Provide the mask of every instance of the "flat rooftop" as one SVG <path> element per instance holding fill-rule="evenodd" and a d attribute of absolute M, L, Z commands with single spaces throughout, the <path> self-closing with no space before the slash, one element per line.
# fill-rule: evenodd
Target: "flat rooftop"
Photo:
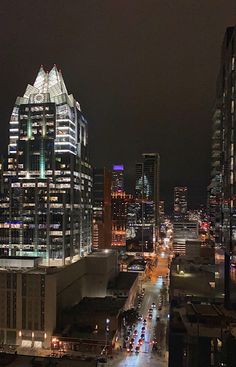
<path fill-rule="evenodd" d="M 187 272 L 187 271 L 182 274 L 171 270 L 170 285 L 170 293 L 174 294 L 174 295 L 178 293 L 178 290 L 183 296 L 183 292 L 188 296 L 193 296 L 210 298 L 214 297 L 215 289 L 211 287 L 210 283 L 215 281 L 214 273 L 208 272 L 202 270 L 200 271 Z"/>
<path fill-rule="evenodd" d="M 78 304 L 72 307 L 69 311 L 70 312 L 75 313 L 78 315 L 81 313 L 85 313 L 89 314 L 94 313 L 106 313 L 110 315 L 115 315 L 123 308 L 125 301 L 124 299 L 118 299 L 115 297 L 106 296 L 108 297 L 86 297 L 81 300 Z"/>
<path fill-rule="evenodd" d="M 182 332 L 186 332 L 190 335 L 195 336 L 218 337 L 222 337 L 222 330 L 228 329 L 231 325 L 235 325 L 236 319 L 236 312 L 229 312 L 222 305 L 210 304 L 201 304 L 192 303 L 186 304 L 180 308 L 174 308 L 174 313 L 173 311 L 175 321 L 172 325 L 174 331 L 178 332 L 179 330 Z"/>
<path fill-rule="evenodd" d="M 138 277 L 138 273 L 132 272 L 120 272 L 116 278 L 109 282 L 108 287 L 108 289 L 117 290 L 128 290 L 131 288 Z"/>

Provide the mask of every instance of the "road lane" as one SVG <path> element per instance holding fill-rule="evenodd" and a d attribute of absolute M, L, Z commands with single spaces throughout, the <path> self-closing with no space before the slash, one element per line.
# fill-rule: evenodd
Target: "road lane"
<path fill-rule="evenodd" d="M 160 256 L 157 267 L 154 268 L 150 275 L 150 280 L 143 282 L 142 288 L 145 288 L 145 292 L 139 313 L 143 315 L 147 322 L 145 329 L 145 337 L 144 342 L 140 349 L 140 353 L 137 354 L 133 352 L 129 353 L 123 350 L 116 359 L 112 361 L 112 366 L 119 367 L 144 367 L 142 366 L 152 367 L 156 366 L 163 367 L 167 367 L 166 338 L 166 329 L 168 318 L 168 305 L 163 295 L 163 305 L 162 310 L 154 309 L 153 312 L 153 316 L 151 320 L 148 319 L 148 312 L 153 302 L 158 306 L 161 294 L 165 295 L 165 285 L 167 281 L 165 277 L 168 271 L 168 258 L 161 258 Z M 136 347 L 140 338 L 143 325 L 143 321 L 137 321 L 133 330 L 137 330 L 138 334 L 134 339 L 134 348 Z M 152 342 L 154 337 L 158 339 L 158 344 L 161 348 L 161 355 L 156 352 L 152 352 Z M 158 314 L 160 317 L 160 321 L 155 320 Z"/>

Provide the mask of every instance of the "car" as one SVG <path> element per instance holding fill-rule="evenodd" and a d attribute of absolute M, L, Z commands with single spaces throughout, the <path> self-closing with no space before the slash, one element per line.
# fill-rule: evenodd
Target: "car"
<path fill-rule="evenodd" d="M 148 318 L 151 319 L 152 319 L 152 315 L 153 314 L 149 313 Z"/>
<path fill-rule="evenodd" d="M 153 309 L 156 308 L 156 305 L 153 301 L 152 306 Z"/>
<path fill-rule="evenodd" d="M 129 348 L 129 346 L 126 350 L 128 353 L 133 352 L 133 348 Z"/>
<path fill-rule="evenodd" d="M 97 360 L 97 362 L 103 363 L 107 363 L 107 358 L 103 357 L 98 357 Z"/>
<path fill-rule="evenodd" d="M 137 336 L 138 332 L 137 330 L 134 330 L 133 336 Z"/>
<path fill-rule="evenodd" d="M 131 342 L 127 348 L 127 352 L 133 352 L 133 344 L 132 346 Z"/>
<path fill-rule="evenodd" d="M 126 336 L 125 339 L 126 342 L 128 342 L 130 337 L 128 336 Z"/>
<path fill-rule="evenodd" d="M 130 337 L 131 333 L 129 330 L 127 333 L 127 337 Z"/>
<path fill-rule="evenodd" d="M 136 346 L 135 351 L 135 353 L 139 353 L 140 349 L 140 346 Z"/>
<path fill-rule="evenodd" d="M 133 345 L 134 343 L 134 338 L 131 338 L 130 343 L 131 344 Z"/>
<path fill-rule="evenodd" d="M 153 309 L 151 307 L 149 310 L 149 313 L 152 313 L 153 311 Z"/>
<path fill-rule="evenodd" d="M 143 333 L 145 330 L 145 326 L 143 326 L 141 330 L 142 330 Z"/>
<path fill-rule="evenodd" d="M 126 342 L 124 340 L 123 344 L 123 348 L 126 349 Z"/>
<path fill-rule="evenodd" d="M 143 332 L 141 335 L 141 339 L 144 339 L 145 338 L 145 334 Z"/>
<path fill-rule="evenodd" d="M 148 322 L 147 321 L 145 318 L 143 321 L 143 325 L 144 325 Z"/>
<path fill-rule="evenodd" d="M 138 316 L 138 320 L 141 321 L 142 321 L 143 318 L 142 315 L 139 314 Z"/>
<path fill-rule="evenodd" d="M 160 321 L 160 316 L 156 316 L 156 321 Z"/>
<path fill-rule="evenodd" d="M 139 345 L 142 345 L 143 343 L 143 339 L 141 337 L 138 342 Z"/>
<path fill-rule="evenodd" d="M 137 308 L 140 309 L 141 307 L 141 303 L 138 303 Z"/>
<path fill-rule="evenodd" d="M 158 308 L 159 311 L 162 310 L 162 305 L 160 304 L 159 303 Z"/>

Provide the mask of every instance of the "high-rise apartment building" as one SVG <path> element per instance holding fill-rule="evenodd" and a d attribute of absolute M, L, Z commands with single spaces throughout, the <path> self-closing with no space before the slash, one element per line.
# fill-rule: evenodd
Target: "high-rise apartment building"
<path fill-rule="evenodd" d="M 111 172 L 105 168 L 95 168 L 93 171 L 93 249 L 111 248 L 111 230 L 112 226 L 111 215 Z"/>
<path fill-rule="evenodd" d="M 117 165 L 113 165 L 112 174 L 112 192 L 124 192 L 124 166 L 121 164 Z"/>
<path fill-rule="evenodd" d="M 185 219 L 187 212 L 187 187 L 175 187 L 174 190 L 174 219 L 177 220 L 181 220 Z"/>
<path fill-rule="evenodd" d="M 17 98 L 10 121 L 7 170 L 3 173 L 5 189 L 5 194 L 1 195 L 0 212 L 0 250 L 3 255 L 38 256 L 43 258 L 47 264 L 65 264 L 65 261 L 71 261 L 75 257 L 80 258 L 91 251 L 91 225 L 92 213 L 91 192 L 92 186 L 91 169 L 88 153 L 88 124 L 81 111 L 80 105 L 74 98 L 72 94 L 68 94 L 61 72 L 54 66 L 49 73 L 41 67 L 33 85 L 28 85 L 23 96 Z"/>
<path fill-rule="evenodd" d="M 209 188 L 209 202 L 212 224 L 218 238 L 219 245 L 216 249 L 216 253 L 221 248 L 224 252 L 224 273 L 221 268 L 218 269 L 220 275 L 224 274 L 224 287 L 225 303 L 227 307 L 236 303 L 235 269 L 236 263 L 236 177 L 235 173 L 236 161 L 236 131 L 235 127 L 236 115 L 236 96 L 235 92 L 236 78 L 236 27 L 229 27 L 226 31 L 222 47 L 220 72 L 217 81 L 216 104 L 213 120 L 212 159 L 212 169 L 211 182 Z M 223 265 L 218 263 L 220 256 L 216 256 L 217 264 L 220 267 Z"/>

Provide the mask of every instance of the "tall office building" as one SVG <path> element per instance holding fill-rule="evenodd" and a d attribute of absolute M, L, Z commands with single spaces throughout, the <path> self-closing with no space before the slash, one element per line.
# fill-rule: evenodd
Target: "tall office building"
<path fill-rule="evenodd" d="M 235 91 L 236 79 L 235 62 L 236 56 L 235 52 L 236 48 L 236 27 L 229 27 L 226 31 L 222 47 L 220 70 L 217 83 L 216 102 L 216 107 L 213 120 L 213 137 L 212 164 L 213 172 L 210 187 L 210 207 L 213 213 L 212 217 L 213 227 L 218 228 L 221 232 L 219 236 L 220 245 L 216 249 L 216 258 L 219 268 L 219 274 L 222 275 L 221 264 L 217 261 L 220 257 L 217 252 L 222 248 L 224 252 L 224 286 L 225 304 L 227 307 L 233 304 L 236 305 L 235 269 L 236 263 L 236 177 L 235 173 L 236 159 L 236 137 L 235 133 L 236 109 L 236 96 Z"/>
<path fill-rule="evenodd" d="M 118 165 L 113 165 L 112 174 L 112 192 L 124 192 L 124 166 L 120 164 Z"/>
<path fill-rule="evenodd" d="M 66 261 L 70 261 L 83 256 L 91 251 L 91 225 L 92 214 L 91 191 L 92 186 L 91 169 L 88 153 L 88 124 L 81 111 L 80 105 L 74 98 L 72 94 L 68 94 L 61 72 L 54 66 L 49 73 L 41 67 L 33 85 L 28 85 L 23 96 L 17 98 L 10 120 L 10 140 L 8 148 L 8 166 L 4 174 L 5 194 L 1 195 L 0 212 L 0 252 L 5 255 L 38 256 L 44 258 L 46 264 L 64 265 Z"/>
<path fill-rule="evenodd" d="M 93 170 L 93 249 L 111 248 L 111 230 L 112 226 L 111 217 L 111 172 L 105 168 L 99 169 L 97 168 Z"/>
<path fill-rule="evenodd" d="M 177 220 L 181 220 L 185 219 L 187 212 L 187 187 L 175 187 L 174 190 L 174 219 Z"/>
<path fill-rule="evenodd" d="M 139 207 L 139 213 L 137 216 L 136 235 L 131 238 L 127 238 L 127 246 L 133 246 L 137 249 L 139 246 L 140 251 L 151 251 L 154 249 L 159 237 L 159 191 L 160 169 L 160 158 L 158 153 L 143 153 L 141 162 L 136 164 L 136 171 L 135 194 L 136 202 L 139 206 L 137 204 L 137 210 Z"/>

